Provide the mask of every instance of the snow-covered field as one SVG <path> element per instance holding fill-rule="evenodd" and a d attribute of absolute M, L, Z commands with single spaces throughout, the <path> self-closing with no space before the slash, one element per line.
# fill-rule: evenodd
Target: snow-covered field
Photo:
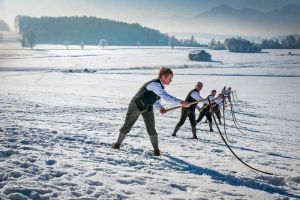
<path fill-rule="evenodd" d="M 0 199 L 169 199 L 300 199 L 300 193 L 300 78 L 300 50 L 291 50 L 295 55 L 288 55 L 289 50 L 266 50 L 259 54 L 241 54 L 224 51 L 209 51 L 216 62 L 193 62 L 186 59 L 190 48 L 143 47 L 108 47 L 104 49 L 88 46 L 83 51 L 77 46 L 71 46 L 69 51 L 62 46 L 44 45 L 37 46 L 35 50 L 21 49 L 16 45 L 0 44 Z M 199 80 L 205 84 L 201 96 L 207 96 L 213 88 L 219 90 L 224 86 L 231 86 L 237 91 L 239 100 L 235 102 L 236 116 L 245 134 L 241 134 L 234 128 L 229 109 L 226 110 L 227 133 L 234 151 L 246 162 L 253 167 L 277 174 L 272 176 L 255 172 L 240 163 L 230 152 L 221 140 L 216 128 L 214 133 L 208 132 L 208 124 L 202 123 L 197 126 L 198 140 L 192 140 L 191 128 L 187 120 L 176 138 L 170 136 L 180 116 L 180 109 L 161 115 L 156 111 L 156 127 L 163 156 L 159 157 L 152 156 L 150 142 L 141 117 L 137 122 L 119 151 L 111 148 L 117 137 L 125 116 L 130 99 L 144 82 L 155 78 L 160 66 L 167 66 L 172 68 L 175 74 L 173 81 L 167 88 L 168 92 L 183 99 Z M 85 68 L 95 73 L 84 73 Z M 166 104 L 167 107 L 175 106 Z"/>

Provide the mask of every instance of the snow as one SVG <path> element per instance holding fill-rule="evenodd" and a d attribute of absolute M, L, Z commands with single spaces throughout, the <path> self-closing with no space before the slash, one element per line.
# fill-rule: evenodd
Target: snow
<path fill-rule="evenodd" d="M 78 46 L 72 46 L 66 51 L 63 46 L 47 45 L 38 45 L 35 50 L 23 49 L 15 46 L 1 46 L 0 53 L 0 198 L 5 199 L 223 199 L 300 199 L 300 192 L 300 138 L 299 77 L 300 57 L 288 55 L 289 50 L 268 50 L 258 54 L 242 54 L 219 51 L 208 50 L 216 62 L 192 62 L 186 57 L 192 48 L 144 47 L 110 47 L 104 48 L 87 46 L 81 51 Z M 237 118 L 244 134 L 236 131 L 228 107 L 226 112 L 227 133 L 234 151 L 248 164 L 261 170 L 276 173 L 271 176 L 255 172 L 242 164 L 234 157 L 223 143 L 214 125 L 214 133 L 209 132 L 208 124 L 202 123 L 197 126 L 197 134 L 200 140 L 192 140 L 191 128 L 188 121 L 180 129 L 176 138 L 170 136 L 180 116 L 180 109 L 162 115 L 155 111 L 156 126 L 159 136 L 159 145 L 164 155 L 160 157 L 153 156 L 150 142 L 142 118 L 138 120 L 119 150 L 112 149 L 124 120 L 130 99 L 144 82 L 155 78 L 160 66 L 171 66 L 175 74 L 173 81 L 166 89 L 170 94 L 183 99 L 199 80 L 205 84 L 201 96 L 207 96 L 213 88 L 219 90 L 225 86 L 230 86 L 237 91 L 239 101 L 234 102 Z M 300 50 L 291 50 L 295 54 L 299 54 Z M 175 106 L 164 102 L 167 107 Z M 86 73 L 84 69 L 94 70 Z"/>

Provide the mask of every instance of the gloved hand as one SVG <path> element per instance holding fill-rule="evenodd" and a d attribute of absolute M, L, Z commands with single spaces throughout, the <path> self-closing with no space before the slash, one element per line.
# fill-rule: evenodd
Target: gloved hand
<path fill-rule="evenodd" d="M 184 101 L 181 102 L 182 106 L 182 107 L 186 108 L 190 107 L 190 104 L 188 102 Z"/>
<path fill-rule="evenodd" d="M 168 111 L 164 108 L 161 108 L 160 111 L 161 114 L 164 114 Z"/>

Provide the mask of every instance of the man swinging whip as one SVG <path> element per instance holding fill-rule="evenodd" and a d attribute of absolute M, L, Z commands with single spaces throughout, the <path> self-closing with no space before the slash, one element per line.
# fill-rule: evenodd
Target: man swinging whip
<path fill-rule="evenodd" d="M 120 132 L 117 141 L 113 146 L 114 149 L 119 149 L 121 144 L 125 138 L 140 115 L 143 117 L 150 140 L 153 147 L 155 156 L 160 156 L 161 154 L 158 145 L 158 140 L 157 133 L 155 129 L 155 122 L 153 109 L 153 105 L 160 110 L 161 115 L 167 112 L 165 108 L 161 105 L 160 100 L 162 98 L 172 103 L 176 104 L 180 104 L 184 107 L 189 107 L 188 102 L 179 99 L 167 93 L 164 89 L 164 85 L 169 85 L 172 80 L 173 76 L 172 70 L 168 68 L 162 67 L 160 70 L 157 78 L 145 83 L 139 90 L 136 94 L 132 99 L 129 105 L 124 124 L 120 130 Z"/>

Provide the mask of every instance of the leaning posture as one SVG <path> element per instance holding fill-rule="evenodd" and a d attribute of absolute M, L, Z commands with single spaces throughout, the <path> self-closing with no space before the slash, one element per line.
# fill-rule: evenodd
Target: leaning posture
<path fill-rule="evenodd" d="M 224 96 L 221 92 L 214 100 L 214 103 L 212 103 L 212 107 L 211 109 L 212 113 L 214 113 L 216 115 L 220 125 L 222 124 L 221 119 L 221 114 L 220 110 L 223 106 Z M 214 90 L 216 94 L 216 92 L 214 89 L 213 92 Z"/>
<path fill-rule="evenodd" d="M 207 99 L 204 103 L 198 118 L 196 121 L 197 125 L 204 117 L 205 115 L 206 117 L 209 122 L 210 132 L 213 132 L 212 123 L 211 109 L 209 104 L 209 100 L 212 103 L 214 103 L 214 96 L 216 92 L 216 90 L 212 90 L 211 94 L 207 97 Z"/>
<path fill-rule="evenodd" d="M 145 83 L 139 90 L 136 94 L 132 99 L 129 105 L 124 124 L 120 130 L 119 136 L 116 143 L 113 146 L 114 149 L 119 149 L 121 144 L 125 138 L 140 115 L 143 117 L 150 140 L 154 150 L 154 155 L 159 156 L 161 155 L 158 145 L 158 138 L 157 133 L 155 127 L 155 122 L 153 109 L 153 105 L 160 110 L 160 113 L 163 114 L 167 112 L 165 108 L 161 105 L 160 100 L 162 98 L 172 103 L 176 104 L 180 104 L 184 107 L 189 107 L 188 102 L 179 99 L 167 93 L 164 89 L 164 85 L 169 85 L 172 80 L 173 76 L 172 70 L 168 68 L 162 67 L 160 70 L 157 78 Z"/>
<path fill-rule="evenodd" d="M 172 136 L 176 136 L 176 134 L 184 123 L 187 117 L 188 117 L 192 128 L 193 139 L 197 139 L 196 130 L 195 110 L 197 108 L 200 112 L 200 107 L 196 104 L 194 104 L 189 107 L 190 108 L 185 108 L 183 107 L 181 111 L 181 115 L 180 120 L 177 124 L 172 135 Z M 202 82 L 198 82 L 193 90 L 190 91 L 187 95 L 185 101 L 189 102 L 189 103 L 201 100 L 202 99 L 203 99 L 200 95 L 200 91 L 201 91 L 203 87 L 203 83 Z"/>

